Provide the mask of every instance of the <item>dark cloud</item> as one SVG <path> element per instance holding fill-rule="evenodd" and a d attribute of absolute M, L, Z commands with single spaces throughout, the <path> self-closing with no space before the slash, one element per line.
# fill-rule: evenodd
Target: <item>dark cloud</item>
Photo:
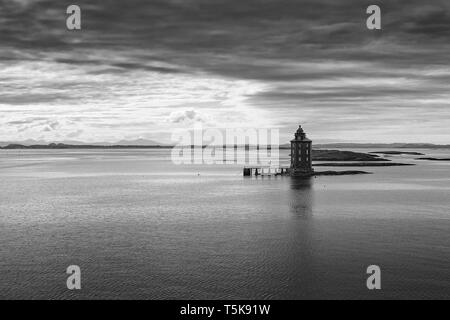
<path fill-rule="evenodd" d="M 398 62 L 398 54 L 403 54 L 405 49 L 409 49 L 414 61 L 421 62 L 425 54 L 415 53 L 414 46 L 420 40 L 422 46 L 436 46 L 438 62 L 447 63 L 440 55 L 447 51 L 438 49 L 437 42 L 448 36 L 450 22 L 448 0 L 436 0 L 432 4 L 421 1 L 378 1 L 383 10 L 383 31 L 377 36 L 365 28 L 365 8 L 372 2 L 356 0 L 333 1 L 329 0 L 300 1 L 284 0 L 248 0 L 244 1 L 222 0 L 130 0 L 126 1 L 108 0 L 95 3 L 84 0 L 76 1 L 82 9 L 83 32 L 70 32 L 65 29 L 65 8 L 72 2 L 43 0 L 30 2 L 9 0 L 3 3 L 1 14 L 1 44 L 15 47 L 66 51 L 81 49 L 100 49 L 117 50 L 117 54 L 126 53 L 130 61 L 122 62 L 130 68 L 142 65 L 142 59 L 157 59 L 205 69 L 209 71 L 220 72 L 221 68 L 215 64 L 222 57 L 280 60 L 331 59 L 339 61 L 357 58 L 369 61 L 377 58 L 381 61 L 394 64 Z M 401 44 L 395 51 L 387 52 L 381 47 L 367 50 L 366 45 L 381 38 L 388 43 Z M 148 55 L 132 56 L 137 49 L 149 50 Z M 240 77 L 237 70 L 233 76 Z M 87 59 L 84 63 L 93 63 Z"/>
<path fill-rule="evenodd" d="M 125 1 L 109 0 L 94 3 L 84 0 L 76 2 L 82 9 L 83 31 L 71 32 L 65 30 L 65 8 L 73 2 L 44 0 L 36 1 L 4 1 L 0 12 L 1 44 L 17 48 L 61 51 L 69 56 L 58 60 L 74 63 L 82 62 L 70 57 L 70 50 L 95 49 L 117 50 L 116 55 L 125 55 L 128 61 L 116 62 L 119 66 L 126 68 L 154 68 L 163 72 L 179 72 L 174 68 L 160 68 L 148 66 L 144 63 L 155 59 L 240 78 L 240 73 L 253 72 L 252 77 L 257 78 L 259 68 L 264 78 L 265 68 L 263 59 L 271 61 L 286 60 L 297 61 L 331 59 L 337 61 L 359 60 L 364 61 L 377 61 L 395 65 L 404 58 L 410 63 L 423 63 L 434 57 L 428 52 L 415 52 L 415 44 L 421 40 L 421 47 L 427 47 L 433 50 L 436 63 L 448 63 L 447 46 L 437 42 L 449 37 L 450 24 L 448 0 L 436 0 L 432 4 L 421 1 L 377 1 L 383 10 L 383 31 L 377 36 L 365 28 L 365 8 L 372 2 L 356 0 L 333 1 L 329 0 L 300 1 L 284 0 L 248 0 L 244 1 L 222 0 L 129 0 Z M 378 40 L 385 40 L 379 47 L 366 48 L 369 43 Z M 246 66 L 239 62 L 241 57 L 256 60 Z M 393 50 L 383 50 L 383 45 L 400 44 Z M 140 56 L 132 55 L 137 52 L 148 50 L 148 55 Z M 84 63 L 99 63 L 85 58 Z M 229 69 L 236 62 L 238 67 Z M 109 64 L 107 60 L 102 60 L 102 64 Z M 406 50 L 409 57 L 403 57 Z M 276 70 L 271 70 L 276 78 Z"/>

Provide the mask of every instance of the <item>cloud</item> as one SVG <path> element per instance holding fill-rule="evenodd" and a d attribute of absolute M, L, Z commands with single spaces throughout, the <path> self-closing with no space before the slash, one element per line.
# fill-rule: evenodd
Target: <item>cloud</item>
<path fill-rule="evenodd" d="M 187 123 L 198 122 L 204 122 L 204 120 L 196 111 L 192 109 L 187 109 L 189 110 L 180 111 L 176 111 L 169 114 L 168 120 L 173 123 L 184 123 L 189 122 Z"/>
<path fill-rule="evenodd" d="M 69 119 L 82 115 L 66 128 L 61 125 L 46 132 L 48 138 L 80 131 L 80 138 L 105 140 L 128 137 L 131 127 L 136 136 L 151 135 L 163 140 L 170 136 L 171 124 L 188 125 L 197 121 L 213 122 L 223 127 L 243 125 L 281 127 L 284 140 L 288 138 L 300 121 L 309 125 L 310 136 L 326 139 L 330 135 L 352 138 L 345 128 L 354 128 L 354 135 L 370 141 L 423 139 L 424 134 L 432 142 L 447 142 L 448 119 L 442 116 L 448 109 L 449 94 L 446 85 L 450 79 L 450 42 L 450 2 L 446 0 L 427 2 L 417 0 L 377 1 L 382 10 L 382 32 L 368 31 L 365 26 L 365 10 L 372 1 L 360 0 L 245 0 L 133 0 L 77 1 L 82 10 L 82 31 L 70 32 L 65 29 L 65 3 L 53 0 L 27 1 L 12 0 L 0 2 L 0 113 L 6 117 L 0 123 L 16 121 L 34 117 Z M 30 126 L 27 130 L 19 123 L 9 123 L 0 132 L 0 138 L 11 140 L 20 127 L 24 136 L 36 134 Z M 420 133 L 410 133 L 410 122 L 419 122 L 425 126 Z M 367 129 L 374 116 L 379 121 L 375 129 Z"/>

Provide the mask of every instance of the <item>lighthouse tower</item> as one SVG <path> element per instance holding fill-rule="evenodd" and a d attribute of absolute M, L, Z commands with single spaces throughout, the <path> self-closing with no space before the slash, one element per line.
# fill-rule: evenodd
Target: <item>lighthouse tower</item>
<path fill-rule="evenodd" d="M 312 141 L 306 137 L 305 132 L 300 125 L 295 134 L 295 138 L 291 142 L 291 168 L 290 172 L 292 176 L 310 176 L 314 171 L 312 167 Z"/>

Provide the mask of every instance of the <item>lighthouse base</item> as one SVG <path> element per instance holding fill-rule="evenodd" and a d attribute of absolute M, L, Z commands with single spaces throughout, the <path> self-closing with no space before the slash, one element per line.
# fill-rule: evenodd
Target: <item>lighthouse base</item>
<path fill-rule="evenodd" d="M 314 169 L 310 168 L 291 168 L 290 171 L 290 175 L 296 177 L 309 177 L 314 175 Z"/>

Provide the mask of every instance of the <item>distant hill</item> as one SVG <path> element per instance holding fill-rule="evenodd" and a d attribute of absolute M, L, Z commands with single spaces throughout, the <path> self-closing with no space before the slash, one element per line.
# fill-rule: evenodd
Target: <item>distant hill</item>
<path fill-rule="evenodd" d="M 0 142 L 0 147 L 4 147 L 10 145 L 21 145 L 25 146 L 40 145 L 46 145 L 50 144 L 50 142 L 39 140 L 27 139 L 29 140 L 17 141 L 6 141 Z M 64 140 L 66 141 L 62 141 L 52 142 L 55 144 L 77 145 L 88 145 L 86 144 L 93 145 L 107 145 L 110 143 L 85 143 L 80 141 L 70 140 Z"/>
<path fill-rule="evenodd" d="M 72 140 L 68 140 L 55 142 L 50 143 L 46 141 L 29 139 L 22 141 L 14 141 L 0 142 L 0 147 L 8 147 L 8 149 L 15 148 L 20 148 L 20 145 L 23 149 L 28 148 L 54 148 L 58 146 L 61 148 L 66 148 L 73 147 L 71 148 L 100 147 L 113 147 L 126 146 L 153 147 L 160 146 L 163 144 L 150 140 L 143 139 L 129 140 L 122 140 L 114 143 L 108 142 L 98 142 L 90 143 Z"/>
<path fill-rule="evenodd" d="M 47 142 L 46 141 L 29 139 L 28 140 L 20 141 L 0 141 L 0 147 L 2 147 L 13 144 L 29 145 L 42 144 L 47 144 Z"/>
<path fill-rule="evenodd" d="M 138 145 L 91 145 L 87 144 L 79 145 L 74 145 L 59 143 L 50 143 L 52 144 L 40 145 L 33 145 L 11 144 L 0 148 L 1 149 L 123 149 L 154 148 L 172 148 L 172 146 L 162 146 L 156 145 L 152 146 Z"/>
<path fill-rule="evenodd" d="M 18 141 L 0 142 L 0 148 L 5 149 L 50 149 L 87 148 L 171 148 L 171 145 L 165 145 L 155 141 L 146 139 L 122 140 L 113 143 L 109 142 L 102 142 L 88 143 L 84 142 L 67 140 L 62 142 L 56 142 L 50 143 L 45 141 L 29 139 L 30 140 Z M 360 148 L 375 149 L 379 148 L 394 149 L 450 149 L 450 145 L 440 145 L 425 143 L 392 143 L 388 144 L 378 143 L 331 143 L 327 144 L 314 144 L 313 147 L 319 149 L 345 149 Z M 288 143 L 280 145 L 280 149 L 290 149 L 290 144 Z M 389 153 L 393 151 L 385 151 Z"/>

